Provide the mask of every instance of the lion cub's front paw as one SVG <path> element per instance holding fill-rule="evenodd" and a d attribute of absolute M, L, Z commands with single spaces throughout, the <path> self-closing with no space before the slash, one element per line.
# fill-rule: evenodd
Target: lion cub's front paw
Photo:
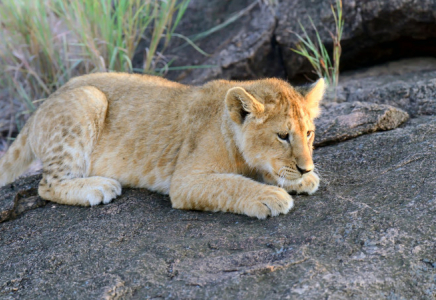
<path fill-rule="evenodd" d="M 298 194 L 305 193 L 311 195 L 315 193 L 318 189 L 320 180 L 317 174 L 313 172 L 311 172 L 305 176 L 301 182 L 301 183 L 293 185 L 293 184 L 285 186 L 284 188 L 289 192 L 297 192 Z"/>
<path fill-rule="evenodd" d="M 93 177 L 98 179 L 98 185 L 94 186 L 91 185 L 87 187 L 89 190 L 87 197 L 90 206 L 94 206 L 102 203 L 106 204 L 121 194 L 121 184 L 117 181 L 109 178 L 99 177 Z"/>
<path fill-rule="evenodd" d="M 264 219 L 269 216 L 276 216 L 280 214 L 280 213 L 285 214 L 291 210 L 294 205 L 293 199 L 284 189 L 272 186 L 266 188 L 254 199 L 250 200 L 244 212 L 246 214 L 249 216 L 256 217 L 260 219 Z"/>

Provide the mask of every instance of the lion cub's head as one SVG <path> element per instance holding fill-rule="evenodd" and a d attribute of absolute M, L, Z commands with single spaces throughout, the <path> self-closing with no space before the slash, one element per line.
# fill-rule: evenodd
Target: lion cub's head
<path fill-rule="evenodd" d="M 324 80 L 320 79 L 305 91 L 295 89 L 286 82 L 276 79 L 267 79 L 243 83 L 239 86 L 229 89 L 226 95 L 226 102 L 227 108 L 237 140 L 237 145 L 248 165 L 266 174 L 270 182 L 280 185 L 288 183 L 297 183 L 314 169 L 312 154 L 315 127 L 313 121 L 319 115 L 319 104 L 323 96 L 325 88 Z"/>

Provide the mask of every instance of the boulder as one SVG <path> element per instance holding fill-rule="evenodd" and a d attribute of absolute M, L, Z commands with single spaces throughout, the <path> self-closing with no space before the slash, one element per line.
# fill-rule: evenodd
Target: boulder
<path fill-rule="evenodd" d="M 429 55 L 433 55 L 435 49 L 436 27 L 435 2 L 431 0 L 422 0 L 418 2 L 407 0 L 343 0 L 344 29 L 341 43 L 342 47 L 341 69 L 355 69 L 363 66 L 372 65 L 389 60 L 394 60 L 405 57 Z M 299 41 L 294 33 L 303 34 L 298 21 L 305 27 L 311 37 L 316 38 L 309 19 L 310 16 L 319 32 L 322 41 L 328 49 L 332 49 L 332 39 L 329 32 L 335 32 L 334 21 L 330 5 L 336 1 L 324 0 L 316 0 L 312 1 L 282 1 L 277 12 L 278 25 L 275 30 L 276 40 L 280 47 L 288 78 L 292 78 L 299 74 L 308 73 L 311 69 L 306 59 L 298 55 L 291 50 Z"/>
<path fill-rule="evenodd" d="M 328 103 L 324 105 L 321 115 L 316 121 L 316 136 L 314 146 L 321 146 L 346 140 L 364 134 L 371 133 L 377 131 L 394 129 L 407 120 L 409 116 L 407 112 L 389 105 L 377 104 L 365 102 L 346 102 L 342 103 Z"/>
<path fill-rule="evenodd" d="M 349 102 L 360 101 L 365 101 L 380 104 L 387 104 L 395 106 L 408 112 L 412 117 L 420 115 L 432 115 L 436 114 L 436 59 L 432 58 L 415 58 L 417 59 L 403 60 L 389 63 L 357 72 L 352 72 L 341 76 L 341 81 L 338 89 L 339 101 L 345 101 Z"/>
<path fill-rule="evenodd" d="M 315 33 L 310 23 L 309 16 L 313 20 L 323 42 L 330 52 L 332 48 L 332 39 L 329 32 L 334 32 L 334 21 L 330 6 L 333 0 L 289 1 L 243 1 L 229 0 L 224 6 L 222 1 L 192 0 L 189 10 L 177 31 L 183 35 L 192 37 L 196 34 L 215 27 L 237 15 L 236 21 L 223 29 L 215 31 L 203 39 L 197 41 L 199 47 L 209 53 L 209 57 L 203 56 L 190 47 L 179 48 L 175 37 L 173 45 L 166 54 L 170 58 L 176 59 L 173 66 L 200 65 L 215 66 L 204 69 L 196 69 L 178 73 L 168 73 L 170 78 L 189 83 L 201 84 L 211 79 L 252 79 L 262 77 L 285 77 L 293 81 L 305 81 L 306 76 L 315 76 L 310 65 L 306 59 L 290 50 L 299 42 L 295 34 L 303 34 L 298 21 L 305 27 L 311 38 L 315 38 Z M 420 0 L 418 5 L 417 1 L 404 0 L 343 0 L 344 31 L 341 44 L 342 48 L 341 69 L 350 70 L 408 57 L 434 55 L 436 47 L 436 20 L 434 0 Z"/>
<path fill-rule="evenodd" d="M 180 73 L 169 73 L 168 77 L 184 83 L 195 84 L 201 84 L 213 79 L 250 79 L 262 77 L 285 77 L 284 67 L 279 58 L 278 47 L 272 43 L 272 37 L 276 24 L 275 13 L 274 9 L 260 2 L 246 1 L 228 1 L 227 5 L 223 6 L 221 1 L 193 1 L 190 5 L 190 12 L 180 24 L 178 31 L 187 36 L 195 34 L 215 27 L 236 15 L 236 19 L 233 23 L 197 42 L 199 47 L 211 55 L 207 57 L 200 54 L 190 47 L 181 48 L 176 46 L 168 51 L 168 56 L 176 58 L 175 66 L 196 64 L 211 66 L 206 68 L 195 69 Z"/>

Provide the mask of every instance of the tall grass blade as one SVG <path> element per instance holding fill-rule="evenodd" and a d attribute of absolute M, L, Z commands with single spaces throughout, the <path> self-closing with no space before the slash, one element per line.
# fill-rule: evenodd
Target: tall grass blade
<path fill-rule="evenodd" d="M 336 0 L 336 11 L 331 4 L 331 8 L 335 24 L 335 33 L 329 32 L 333 42 L 333 47 L 332 56 L 329 54 L 311 17 L 308 17 L 312 28 L 315 34 L 315 39 L 313 40 L 310 38 L 304 26 L 299 22 L 303 35 L 293 32 L 292 33 L 298 38 L 299 42 L 296 46 L 296 49 L 291 49 L 291 50 L 307 59 L 310 63 L 319 77 L 323 77 L 327 79 L 328 85 L 334 88 L 336 98 L 336 90 L 338 85 L 341 50 L 340 42 L 342 38 L 344 23 L 342 11 L 342 0 Z"/>

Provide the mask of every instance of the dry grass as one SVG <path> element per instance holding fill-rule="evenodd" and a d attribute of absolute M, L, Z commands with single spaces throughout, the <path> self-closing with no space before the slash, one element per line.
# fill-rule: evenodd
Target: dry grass
<path fill-rule="evenodd" d="M 331 9 L 335 23 L 335 33 L 329 32 L 333 41 L 333 48 L 332 59 L 321 40 L 319 33 L 313 21 L 309 16 L 310 23 L 315 33 L 316 38 L 312 40 L 309 36 L 305 27 L 300 22 L 300 27 L 303 33 L 302 35 L 295 33 L 300 42 L 293 51 L 308 59 L 315 71 L 319 77 L 324 77 L 328 83 L 329 86 L 336 90 L 339 78 L 339 67 L 341 52 L 341 47 L 340 43 L 342 36 L 344 22 L 342 14 L 342 0 L 336 0 L 335 8 L 331 4 Z"/>
<path fill-rule="evenodd" d="M 23 113 L 32 112 L 38 104 L 34 100 L 44 98 L 68 81 L 71 77 L 92 72 L 118 71 L 133 72 L 132 60 L 139 43 L 143 38 L 149 46 L 143 50 L 144 62 L 141 72 L 152 73 L 158 64 L 191 0 L 79 0 L 75 1 L 63 0 L 2 0 L 0 4 L 1 39 L 0 52 L 0 89 L 6 89 L 10 98 L 22 100 L 26 108 Z"/>

